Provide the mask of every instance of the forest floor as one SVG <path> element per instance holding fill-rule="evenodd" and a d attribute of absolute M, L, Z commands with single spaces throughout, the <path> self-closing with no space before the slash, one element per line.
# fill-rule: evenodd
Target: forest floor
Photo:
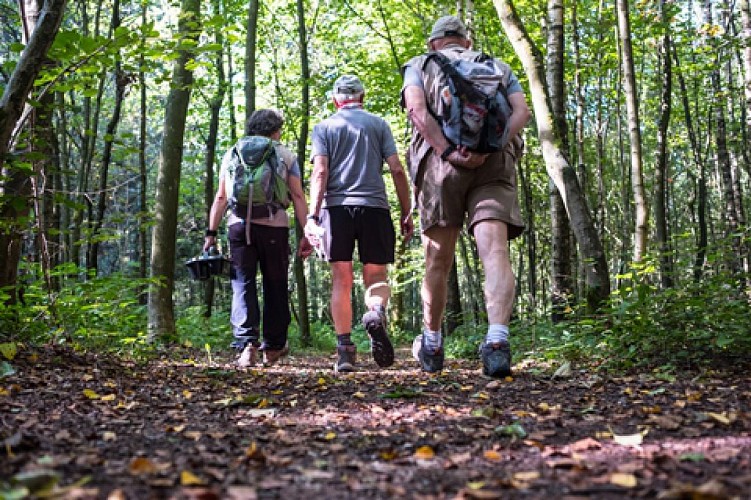
<path fill-rule="evenodd" d="M 494 382 L 480 377 L 478 361 L 450 360 L 441 376 L 421 373 L 407 351 L 399 351 L 395 367 L 379 371 L 367 353 L 359 353 L 361 372 L 339 376 L 332 372 L 333 357 L 294 354 L 278 366 L 243 371 L 232 368 L 229 352 L 221 359 L 190 358 L 187 353 L 142 364 L 101 356 L 79 354 L 65 348 L 23 348 L 11 362 L 16 373 L 0 378 L 0 498 L 24 498 L 25 490 L 65 498 L 150 499 L 358 498 L 479 499 L 506 498 L 751 498 L 751 380 L 746 367 L 723 362 L 716 371 L 682 372 L 673 378 L 656 372 L 614 377 L 582 369 L 560 378 L 532 364 L 517 364 L 513 378 Z"/>

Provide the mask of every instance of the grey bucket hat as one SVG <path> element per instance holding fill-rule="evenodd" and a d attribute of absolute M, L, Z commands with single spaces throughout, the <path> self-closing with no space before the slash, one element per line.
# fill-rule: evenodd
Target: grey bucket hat
<path fill-rule="evenodd" d="M 445 37 L 456 36 L 464 38 L 467 38 L 467 29 L 463 22 L 455 16 L 451 15 L 447 16 L 443 16 L 436 21 L 433 27 L 428 41 L 431 42 L 436 39 Z"/>

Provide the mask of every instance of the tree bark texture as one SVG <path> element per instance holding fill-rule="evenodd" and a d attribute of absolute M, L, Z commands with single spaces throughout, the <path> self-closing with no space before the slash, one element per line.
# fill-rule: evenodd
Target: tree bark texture
<path fill-rule="evenodd" d="M 553 124 L 553 116 L 549 99 L 549 92 L 546 85 L 543 57 L 526 32 L 510 0 L 494 0 L 494 4 L 499 15 L 503 28 L 522 63 L 530 83 L 531 98 L 543 155 L 548 173 L 555 183 L 563 199 L 583 258 L 585 262 L 586 298 L 590 310 L 595 310 L 608 298 L 610 291 L 608 268 L 601 242 L 594 227 L 586 200 L 578 182 L 575 171 L 568 162 L 561 148 L 561 139 L 556 134 Z"/>
<path fill-rule="evenodd" d="M 618 17 L 618 28 L 619 38 L 622 55 L 622 65 L 624 92 L 628 118 L 628 125 L 630 145 L 630 173 L 635 209 L 635 223 L 633 256 L 634 262 L 641 262 L 647 251 L 649 210 L 644 185 L 643 162 L 638 101 L 638 91 L 634 68 L 634 59 L 631 40 L 631 33 L 629 7 L 628 0 L 617 0 L 616 5 Z"/>
<path fill-rule="evenodd" d="M 310 71 L 308 55 L 308 38 L 305 20 L 305 8 L 303 0 L 297 0 L 296 4 L 298 24 L 298 36 L 300 55 L 302 85 L 301 106 L 301 121 L 297 147 L 298 162 L 302 164 L 307 157 L 306 150 L 309 132 L 310 112 Z M 297 294 L 297 302 L 299 311 L 298 318 L 299 335 L 304 345 L 309 345 L 311 338 L 309 312 L 308 289 L 302 258 L 295 258 L 293 263 Z M 303 238 L 303 229 L 296 220 L 295 227 L 295 235 L 298 242 Z M 305 189 L 304 170 L 301 166 L 301 183 Z"/>
<path fill-rule="evenodd" d="M 563 320 L 569 307 L 569 302 L 573 294 L 573 266 L 571 252 L 570 226 L 564 203 L 556 186 L 551 180 L 549 184 L 550 206 L 552 231 L 551 288 L 551 318 L 554 323 Z M 566 101 L 564 63 L 564 0 L 548 0 L 547 70 L 546 80 L 550 93 L 551 109 L 553 113 L 553 124 L 557 137 L 561 137 L 561 152 L 568 158 L 569 147 L 566 114 Z"/>
<path fill-rule="evenodd" d="M 0 204 L 0 289 L 7 289 L 10 295 L 9 303 L 15 303 L 17 298 L 15 286 L 21 252 L 20 225 L 29 213 L 29 196 L 31 192 L 31 180 L 28 171 L 15 168 L 7 155 L 13 146 L 11 142 L 14 131 L 20 129 L 23 110 L 36 79 L 47 59 L 47 54 L 57 34 L 64 12 L 66 0 L 49 0 L 40 7 L 36 0 L 27 0 L 21 4 L 26 12 L 22 19 L 24 23 L 24 39 L 27 43 L 7 84 L 0 99 L 0 178 L 4 179 L 0 185 L 0 193 L 8 201 Z"/>
<path fill-rule="evenodd" d="M 164 132 L 160 154 L 155 201 L 155 224 L 152 234 L 151 261 L 151 277 L 160 281 L 158 285 L 153 285 L 150 290 L 148 302 L 148 338 L 152 341 L 159 337 L 164 337 L 175 334 L 175 321 L 173 300 L 177 219 L 180 179 L 186 118 L 193 80 L 193 73 L 187 66 L 194 55 L 183 43 L 174 67 L 172 82 L 165 109 Z M 181 39 L 197 43 L 200 32 L 200 0 L 183 0 L 178 29 L 178 34 Z"/>
<path fill-rule="evenodd" d="M 655 174 L 655 192 L 654 205 L 655 237 L 659 253 L 661 287 L 666 288 L 673 287 L 673 260 L 671 252 L 667 212 L 667 179 L 669 175 L 668 152 L 668 136 L 671 110 L 672 106 L 672 76 L 670 27 L 666 10 L 665 0 L 660 0 L 662 27 L 664 31 L 658 50 L 662 69 L 660 73 L 661 78 L 660 109 L 657 134 L 657 152 Z"/>

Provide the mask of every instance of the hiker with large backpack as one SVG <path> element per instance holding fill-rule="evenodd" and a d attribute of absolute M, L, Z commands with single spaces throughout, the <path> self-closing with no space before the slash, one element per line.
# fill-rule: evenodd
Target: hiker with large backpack
<path fill-rule="evenodd" d="M 232 265 L 231 272 L 232 300 L 230 321 L 233 329 L 234 341 L 231 346 L 238 352 L 237 366 L 243 368 L 253 367 L 262 353 L 264 365 L 271 365 L 288 353 L 287 331 L 291 321 L 288 290 L 289 242 L 290 223 L 286 209 L 291 203 L 298 224 L 304 228 L 307 216 L 307 204 L 301 181 L 300 167 L 294 154 L 279 142 L 284 118 L 276 111 L 263 108 L 252 113 L 247 123 L 248 135 L 242 138 L 225 153 L 221 166 L 217 191 L 209 215 L 209 223 L 204 244 L 204 251 L 216 245 L 218 228 L 225 213 L 229 207 L 227 228 Z M 298 254 L 304 258 L 312 254 L 312 247 L 305 236 L 299 243 Z M 259 266 L 262 274 L 263 312 L 261 316 L 256 278 Z"/>
<path fill-rule="evenodd" d="M 400 160 L 392 133 L 386 121 L 363 108 L 364 88 L 358 77 L 344 74 L 334 82 L 333 99 L 337 112 L 315 125 L 312 135 L 312 153 L 314 168 L 310 180 L 310 213 L 306 231 L 312 244 L 318 244 L 331 266 L 332 280 L 331 309 L 337 340 L 337 359 L 334 368 L 336 372 L 350 372 L 356 370 L 356 347 L 351 338 L 352 315 L 353 257 L 355 245 L 362 265 L 366 311 L 361 321 L 370 339 L 372 355 L 377 365 L 384 368 L 394 364 L 394 351 L 387 332 L 386 311 L 390 294 L 387 269 L 395 256 L 395 234 L 383 174 L 384 161 L 388 166 L 401 210 L 399 221 L 402 236 L 408 241 L 413 231 L 409 180 Z"/>
<path fill-rule="evenodd" d="M 417 198 L 426 266 L 422 289 L 424 330 L 413 342 L 413 355 L 425 372 L 441 372 L 444 362 L 443 337 L 441 327 L 447 299 L 448 277 L 453 263 L 456 243 L 465 220 L 469 231 L 475 238 L 485 274 L 484 288 L 489 324 L 486 336 L 479 349 L 485 376 L 498 378 L 511 374 L 511 356 L 508 327 L 513 307 L 515 281 L 509 257 L 508 241 L 520 235 L 524 227 L 517 196 L 516 165 L 524 149 L 520 133 L 531 114 L 521 87 L 509 66 L 494 58 L 473 50 L 465 25 L 456 16 L 444 16 L 435 22 L 428 41 L 430 52 L 411 59 L 403 68 L 402 104 L 413 126 L 407 161 Z"/>

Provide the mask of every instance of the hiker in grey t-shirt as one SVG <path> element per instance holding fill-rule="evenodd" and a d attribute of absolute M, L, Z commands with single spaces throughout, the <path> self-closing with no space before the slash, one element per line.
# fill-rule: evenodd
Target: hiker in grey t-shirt
<path fill-rule="evenodd" d="M 400 222 L 402 236 L 408 241 L 413 231 L 409 182 L 398 155 L 391 130 L 383 119 L 363 110 L 364 88 L 357 76 L 345 75 L 335 81 L 333 100 L 338 112 L 314 126 L 312 137 L 313 174 L 311 178 L 310 205 L 306 234 L 313 245 L 318 246 L 331 264 L 332 276 L 331 308 L 337 339 L 338 359 L 334 369 L 339 372 L 354 371 L 355 346 L 350 337 L 352 320 L 351 292 L 353 283 L 353 255 L 356 242 L 360 260 L 363 264 L 363 279 L 366 289 L 365 303 L 368 309 L 362 320 L 371 342 L 371 350 L 375 361 L 381 368 L 393 365 L 394 351 L 387 334 L 385 312 L 390 293 L 387 272 L 388 264 L 394 262 L 395 231 L 392 223 L 382 170 L 384 162 L 388 165 L 395 187 L 401 209 Z"/>

